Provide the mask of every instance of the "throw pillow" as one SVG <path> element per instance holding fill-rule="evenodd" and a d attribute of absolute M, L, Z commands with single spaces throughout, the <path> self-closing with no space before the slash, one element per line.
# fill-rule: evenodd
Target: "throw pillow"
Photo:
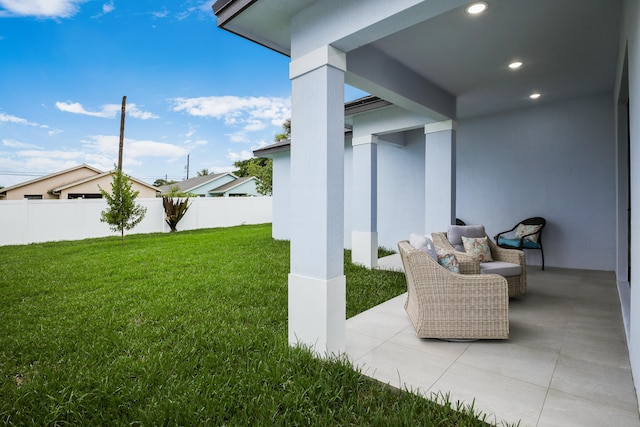
<path fill-rule="evenodd" d="M 459 263 L 457 259 L 453 253 L 448 252 L 441 248 L 436 248 L 437 255 L 437 259 L 438 263 L 450 271 L 454 273 L 459 273 Z"/>
<path fill-rule="evenodd" d="M 527 235 L 533 233 L 537 233 L 541 227 L 540 225 L 529 225 L 519 224 L 516 230 L 515 237 L 519 239 L 524 238 L 524 240 L 527 240 L 538 243 L 539 234 L 533 234 L 529 236 Z"/>
<path fill-rule="evenodd" d="M 427 250 L 427 238 L 425 235 L 421 235 L 416 233 L 412 233 L 410 236 L 409 241 L 410 245 L 417 249 L 418 249 L 422 250 L 426 252 Z"/>
<path fill-rule="evenodd" d="M 481 262 L 489 262 L 493 261 L 487 239 L 487 237 L 475 238 L 469 238 L 463 236 L 462 239 L 465 250 L 465 252 L 473 256 L 477 256 Z"/>
<path fill-rule="evenodd" d="M 424 235 L 420 235 L 415 233 L 411 233 L 409 241 L 410 245 L 417 249 L 419 249 L 425 252 L 431 256 L 434 260 L 438 261 L 437 255 L 434 247 L 433 243 L 430 238 Z"/>

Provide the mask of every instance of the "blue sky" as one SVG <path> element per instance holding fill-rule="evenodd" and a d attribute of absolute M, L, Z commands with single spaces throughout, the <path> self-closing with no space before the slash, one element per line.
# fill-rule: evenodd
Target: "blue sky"
<path fill-rule="evenodd" d="M 271 143 L 286 118 L 290 117 L 290 82 L 288 78 L 289 58 L 217 28 L 212 10 L 212 0 L 0 0 L 0 186 L 9 186 L 84 163 L 106 171 L 112 169 L 117 160 L 122 96 L 127 96 L 125 127 L 124 168 L 126 173 L 151 183 L 158 178 L 185 179 L 187 158 L 190 154 L 190 177 L 205 168 L 212 172 L 231 171 L 233 162 L 251 157 L 252 150 Z"/>

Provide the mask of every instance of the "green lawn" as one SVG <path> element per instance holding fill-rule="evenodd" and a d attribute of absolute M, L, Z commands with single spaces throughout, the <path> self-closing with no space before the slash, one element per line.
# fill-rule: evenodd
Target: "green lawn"
<path fill-rule="evenodd" d="M 357 373 L 346 360 L 318 360 L 302 349 L 290 348 L 287 343 L 287 275 L 289 271 L 289 243 L 271 239 L 271 225 L 259 225 L 166 234 L 128 235 L 123 247 L 118 237 L 79 241 L 0 247 L 0 424 L 19 425 L 434 425 L 472 426 L 485 424 L 464 411 L 455 412 L 450 405 L 438 406 L 413 394 L 382 385 Z M 405 291 L 404 277 L 400 273 L 371 271 L 346 263 L 348 317 Z"/>

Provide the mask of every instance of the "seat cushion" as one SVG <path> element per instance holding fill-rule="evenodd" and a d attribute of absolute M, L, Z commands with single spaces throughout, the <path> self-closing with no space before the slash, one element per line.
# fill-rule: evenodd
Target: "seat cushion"
<path fill-rule="evenodd" d="M 498 244 L 501 246 L 508 246 L 514 248 L 519 248 L 520 239 L 508 239 L 500 237 L 498 240 Z M 541 247 L 540 243 L 535 242 L 525 239 L 523 243 L 523 248 L 536 249 L 540 249 Z"/>
<path fill-rule="evenodd" d="M 480 263 L 480 274 L 496 274 L 500 275 L 504 277 L 514 276 L 518 276 L 522 274 L 522 267 L 517 264 L 499 261 L 495 261 L 491 262 Z"/>
<path fill-rule="evenodd" d="M 464 246 L 462 240 L 462 236 L 472 238 L 476 238 L 485 237 L 486 235 L 485 229 L 483 225 L 469 225 L 465 226 L 451 225 L 448 229 L 447 236 L 448 240 L 456 250 L 460 251 L 464 251 Z"/>

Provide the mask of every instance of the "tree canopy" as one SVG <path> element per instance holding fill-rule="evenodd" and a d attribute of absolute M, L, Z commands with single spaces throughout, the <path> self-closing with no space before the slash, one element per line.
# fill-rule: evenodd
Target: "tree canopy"
<path fill-rule="evenodd" d="M 238 168 L 233 173 L 237 176 L 241 177 L 250 176 L 255 176 L 259 181 L 257 185 L 257 191 L 263 195 L 272 195 L 272 189 L 273 162 L 272 159 L 259 157 L 255 157 L 246 160 L 234 162 L 234 167 Z M 290 138 L 291 134 L 291 119 L 289 118 L 283 123 L 282 128 L 283 131 L 274 137 L 275 142 L 279 142 Z"/>
<path fill-rule="evenodd" d="M 173 180 L 169 180 L 160 178 L 161 179 L 156 179 L 153 184 L 156 188 L 157 187 L 168 185 L 176 184 L 178 181 Z"/>

